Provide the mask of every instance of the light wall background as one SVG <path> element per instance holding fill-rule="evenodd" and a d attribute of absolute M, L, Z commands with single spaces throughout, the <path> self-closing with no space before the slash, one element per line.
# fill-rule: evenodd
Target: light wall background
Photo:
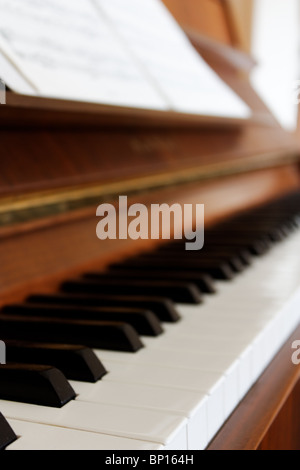
<path fill-rule="evenodd" d="M 253 0 L 251 52 L 258 65 L 254 70 L 251 77 L 252 84 L 282 125 L 288 130 L 294 131 L 297 125 L 298 110 L 297 98 L 300 94 L 300 0 Z"/>

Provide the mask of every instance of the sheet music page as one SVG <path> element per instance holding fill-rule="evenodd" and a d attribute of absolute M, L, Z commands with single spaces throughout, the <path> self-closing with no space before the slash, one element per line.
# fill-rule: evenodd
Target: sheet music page
<path fill-rule="evenodd" d="M 145 76 L 102 17 L 99 11 L 90 0 L 0 0 L 0 52 L 27 81 L 29 87 L 38 94 L 49 97 L 95 102 L 125 106 L 166 109 L 166 103 Z M 16 89 L 18 85 L 6 68 L 0 71 L 1 78 L 16 91 L 22 93 L 24 89 Z"/>
<path fill-rule="evenodd" d="M 172 107 L 179 111 L 200 114 L 226 117 L 245 118 L 249 117 L 251 113 L 247 106 L 212 70 L 199 55 L 190 43 L 183 32 L 165 6 L 160 0 L 93 0 L 107 16 L 116 32 L 140 62 L 145 72 L 161 91 Z"/>

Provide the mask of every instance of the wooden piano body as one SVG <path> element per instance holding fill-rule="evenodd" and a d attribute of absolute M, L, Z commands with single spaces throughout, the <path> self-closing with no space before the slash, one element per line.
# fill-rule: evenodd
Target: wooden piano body
<path fill-rule="evenodd" d="M 66 276 L 79 274 L 85 269 L 107 264 L 158 242 L 107 241 L 101 243 L 96 237 L 96 206 L 104 201 L 114 201 L 118 195 L 128 195 L 132 201 L 148 204 L 158 202 L 205 203 L 207 226 L 230 215 L 273 199 L 299 186 L 299 145 L 296 135 L 285 133 L 249 85 L 249 73 L 254 64 L 248 55 L 235 47 L 240 40 L 228 2 L 205 0 L 179 2 L 173 0 L 167 3 L 201 54 L 222 77 L 253 109 L 253 119 L 242 124 L 233 120 L 207 118 L 168 112 L 148 111 L 28 97 L 8 93 L 6 106 L 0 106 L 1 144 L 0 173 L 0 306 L 12 301 L 20 301 L 31 292 L 53 291 Z M 299 369 L 290 363 L 290 342 L 283 349 L 210 445 L 209 449 L 300 449 L 299 390 Z M 293 336 L 299 340 L 300 329 Z"/>

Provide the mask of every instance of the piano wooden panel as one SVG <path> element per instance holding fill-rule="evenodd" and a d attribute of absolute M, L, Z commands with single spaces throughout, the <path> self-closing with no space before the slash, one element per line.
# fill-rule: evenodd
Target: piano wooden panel
<path fill-rule="evenodd" d="M 300 410 L 300 402 L 299 398 L 300 394 L 300 379 L 299 379 L 291 394 L 283 406 L 268 432 L 267 433 L 259 447 L 259 450 L 274 450 L 278 449 L 285 450 L 300 450 L 300 421 L 294 418 L 299 416 Z"/>
<path fill-rule="evenodd" d="M 286 162 L 285 158 L 294 157 L 298 150 L 297 140 L 273 123 L 257 122 L 248 122 L 241 125 L 231 121 L 209 120 L 205 123 L 202 117 L 153 112 L 143 112 L 129 111 L 127 119 L 125 114 L 118 114 L 118 108 L 110 107 L 77 105 L 69 107 L 68 103 L 50 100 L 46 100 L 44 109 L 41 109 L 43 99 L 8 97 L 8 105 L 0 107 L 2 157 L 0 164 L 0 196 L 5 197 L 15 194 L 33 193 L 75 186 L 100 185 L 112 182 L 146 178 L 153 176 L 165 184 L 174 180 L 184 182 L 189 178 L 214 176 L 218 173 L 222 174 L 264 167 Z M 106 118 L 109 123 L 103 124 Z"/>
<path fill-rule="evenodd" d="M 96 236 L 96 204 L 92 208 L 29 223 L 3 228 L 0 232 L 1 241 L 0 248 L 1 267 L 0 276 L 0 304 L 17 298 L 21 299 L 40 283 L 42 288 L 52 288 L 67 276 L 79 273 L 84 269 L 95 267 L 103 267 L 110 262 L 152 246 L 159 242 L 147 240 L 131 241 L 99 241 Z M 299 174 L 296 166 L 291 165 L 277 168 L 262 170 L 200 183 L 167 188 L 134 196 L 128 202 L 136 202 L 148 205 L 155 203 L 177 203 L 185 204 L 205 203 L 205 221 L 206 227 L 233 214 L 270 200 L 299 186 Z"/>
<path fill-rule="evenodd" d="M 163 0 L 165 4 L 177 20 L 182 26 L 191 28 L 201 32 L 205 35 L 226 44 L 232 44 L 232 39 L 226 15 L 221 0 L 203 0 L 199 1 L 195 0 L 185 0 L 184 2 L 180 0 Z"/>

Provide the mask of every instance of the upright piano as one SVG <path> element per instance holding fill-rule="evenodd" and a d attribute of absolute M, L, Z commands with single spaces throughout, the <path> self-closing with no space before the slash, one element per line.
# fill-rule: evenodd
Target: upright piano
<path fill-rule="evenodd" d="M 6 106 L 0 106 L 1 138 L 0 179 L 0 335 L 7 345 L 7 365 L 0 366 L 0 443 L 5 449 L 206 450 L 300 450 L 300 369 L 292 360 L 294 342 L 300 340 L 300 265 L 298 257 L 300 237 L 299 142 L 296 135 L 283 129 L 250 85 L 249 74 L 256 63 L 241 47 L 240 29 L 230 1 L 172 1 L 166 2 L 195 47 L 208 63 L 252 109 L 253 117 L 245 122 L 163 111 L 144 110 L 25 96 L 8 91 Z M 99 240 L 96 236 L 96 207 L 103 202 L 115 204 L 119 195 L 127 195 L 129 203 L 156 204 L 205 204 L 205 245 L 200 253 L 185 253 L 180 243 L 161 240 Z"/>

